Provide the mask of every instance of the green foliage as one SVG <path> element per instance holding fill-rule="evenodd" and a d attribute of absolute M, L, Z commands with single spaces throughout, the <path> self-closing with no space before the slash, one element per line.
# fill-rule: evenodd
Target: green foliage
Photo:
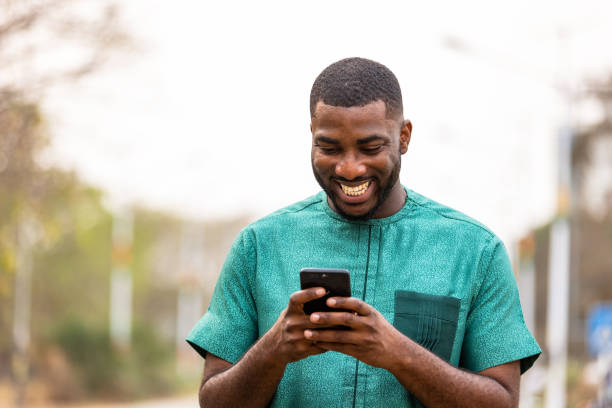
<path fill-rule="evenodd" d="M 110 288 L 112 217 L 102 204 L 102 193 L 80 181 L 74 173 L 40 166 L 37 159 L 50 140 L 40 108 L 39 97 L 47 86 L 73 80 L 97 69 L 114 49 L 131 44 L 119 25 L 116 7 L 109 0 L 98 4 L 99 14 L 89 7 L 90 17 L 85 18 L 71 0 L 40 2 L 5 2 L 0 4 L 0 154 L 0 334 L 0 381 L 5 381 L 10 374 L 16 277 L 26 264 L 31 265 L 30 370 L 33 376 L 47 381 L 51 394 L 63 399 L 74 399 L 84 397 L 124 398 L 166 393 L 175 389 L 175 350 L 166 327 L 173 327 L 173 308 L 166 309 L 164 316 L 165 338 L 161 337 L 157 322 L 161 314 L 149 311 L 148 305 L 167 306 L 176 304 L 176 287 L 156 284 L 152 278 L 151 257 L 160 234 L 181 221 L 153 213 L 141 212 L 136 228 L 132 262 L 135 322 L 132 328 L 133 343 L 130 351 L 118 350 L 111 345 L 108 329 Z M 66 47 L 81 50 L 82 59 L 72 59 L 52 72 L 47 70 L 28 69 L 28 80 L 15 82 L 9 74 L 33 67 L 28 62 L 39 55 L 53 55 L 54 51 L 65 52 Z"/>
<path fill-rule="evenodd" d="M 45 180 L 34 160 L 36 153 L 47 143 L 39 111 L 36 105 L 24 100 L 18 93 L 0 89 L 0 333 L 11 333 L 13 306 L 13 284 L 19 261 L 19 232 L 25 218 L 30 218 L 42 213 L 40 204 L 44 201 L 46 189 L 39 184 Z M 12 337 L 3 335 L 0 339 L 0 367 L 10 367 L 9 359 Z M 0 368 L 0 375 L 5 371 Z"/>
<path fill-rule="evenodd" d="M 162 394 L 166 394 L 174 389 L 177 385 L 174 344 L 163 340 L 158 333 L 151 325 L 143 323 L 137 323 L 133 325 L 132 342 L 132 350 L 129 361 L 130 365 L 127 372 L 138 381 L 135 390 L 140 391 L 141 395 Z"/>
<path fill-rule="evenodd" d="M 107 331 L 98 327 L 87 326 L 79 320 L 70 319 L 55 329 L 52 339 L 62 349 L 77 372 L 82 387 L 95 394 L 100 394 L 108 390 L 115 388 L 112 384 L 117 375 L 118 367 L 118 359 L 113 351 Z"/>
<path fill-rule="evenodd" d="M 36 105 L 26 103 L 15 94 L 0 93 L 0 204 L 0 333 L 12 333 L 15 277 L 20 267 L 20 256 L 33 260 L 31 274 L 31 370 L 34 375 L 58 371 L 57 364 L 47 362 L 49 350 L 60 350 L 59 359 L 68 363 L 68 369 L 60 363 L 59 375 L 49 375 L 54 395 L 64 400 L 93 396 L 104 398 L 130 398 L 171 392 L 176 386 L 175 353 L 173 342 L 161 339 L 156 321 L 163 317 L 168 339 L 168 327 L 172 327 L 176 301 L 176 288 L 155 284 L 152 275 L 153 255 L 159 235 L 178 228 L 180 220 L 152 212 L 136 211 L 134 254 L 132 264 L 135 319 L 140 322 L 133 325 L 133 344 L 130 352 L 113 349 L 108 331 L 110 291 L 112 216 L 103 206 L 101 192 L 83 183 L 72 173 L 55 169 L 43 169 L 36 163 L 36 153 L 46 144 L 45 129 Z M 0 340 L 0 378 L 8 376 L 11 365 L 12 339 L 11 335 L 1 335 Z M 26 244 L 20 238 L 25 226 L 33 227 L 35 233 Z"/>
<path fill-rule="evenodd" d="M 139 397 L 165 394 L 174 390 L 178 383 L 174 373 L 174 350 L 172 344 L 162 341 L 153 328 L 145 324 L 134 324 L 131 351 L 123 350 L 112 346 L 107 328 L 84 323 L 71 317 L 55 328 L 49 341 L 58 345 L 67 358 L 77 375 L 77 390 L 71 390 L 70 395 L 86 395 L 104 399 L 131 399 Z M 67 383 L 65 387 L 74 387 L 74 385 Z M 62 383 L 54 386 L 61 387 Z"/>
<path fill-rule="evenodd" d="M 39 247 L 35 252 L 34 279 L 32 284 L 33 296 L 33 311 L 41 311 L 32 315 L 34 333 L 43 335 L 55 321 L 47 318 L 51 312 L 57 317 L 74 316 L 98 324 L 105 324 L 108 319 L 109 276 L 111 265 L 110 257 L 111 245 L 111 215 L 101 206 L 99 193 L 77 185 L 58 193 L 54 200 L 50 200 L 47 214 L 56 215 L 45 223 L 53 225 L 57 235 L 50 244 Z M 84 216 L 84 212 L 90 213 Z"/>

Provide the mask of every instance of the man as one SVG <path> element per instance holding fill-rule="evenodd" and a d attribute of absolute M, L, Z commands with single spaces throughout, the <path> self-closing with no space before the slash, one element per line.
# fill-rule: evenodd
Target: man
<path fill-rule="evenodd" d="M 200 389 L 200 406 L 241 407 L 253 406 L 314 407 L 450 407 L 518 407 L 520 374 L 531 366 L 541 351 L 525 326 L 512 270 L 502 243 L 484 226 L 460 213 L 436 203 L 402 186 L 399 181 L 401 157 L 407 151 L 412 129 L 410 121 L 404 119 L 400 87 L 393 73 L 380 63 L 360 58 L 349 58 L 330 65 L 315 79 L 310 98 L 313 172 L 323 191 L 312 197 L 278 211 L 246 227 L 237 238 L 225 262 L 208 310 L 186 340 L 207 360 Z M 350 312 L 317 312 L 309 316 L 303 313 L 303 303 L 325 295 L 324 288 L 299 289 L 299 270 L 304 267 L 345 268 L 351 272 L 352 298 L 330 298 L 327 305 Z M 338 325 L 350 326 L 350 330 L 337 330 Z"/>

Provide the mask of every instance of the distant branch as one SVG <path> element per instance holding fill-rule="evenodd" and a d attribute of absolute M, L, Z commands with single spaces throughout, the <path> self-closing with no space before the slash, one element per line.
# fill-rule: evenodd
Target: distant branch
<path fill-rule="evenodd" d="M 72 0 L 10 1 L 0 1 L 0 60 L 0 87 L 22 87 L 25 94 L 33 95 L 52 85 L 81 78 L 99 69 L 108 59 L 112 52 L 131 44 L 130 36 L 122 30 L 118 23 L 119 16 L 118 7 L 112 0 L 88 3 L 87 7 L 83 8 L 81 3 Z M 67 50 L 69 57 L 64 56 Z M 51 65 L 46 64 L 51 60 Z"/>
<path fill-rule="evenodd" d="M 66 3 L 68 0 L 50 0 L 43 4 L 38 4 L 31 8 L 21 15 L 12 18 L 0 25 L 0 42 L 7 36 L 20 31 L 24 31 L 32 28 L 36 22 L 50 10 L 57 7 L 62 3 Z M 4 2 L 3 7 L 5 15 L 9 15 L 10 2 Z"/>

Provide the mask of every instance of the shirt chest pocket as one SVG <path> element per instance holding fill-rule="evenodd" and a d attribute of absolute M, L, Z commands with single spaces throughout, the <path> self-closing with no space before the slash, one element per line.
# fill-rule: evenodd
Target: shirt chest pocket
<path fill-rule="evenodd" d="M 394 311 L 394 319 L 393 324 L 400 332 L 446 361 L 450 360 L 453 345 L 457 329 L 460 305 L 460 300 L 449 296 L 433 295 L 401 290 L 397 290 L 395 294 Z"/>

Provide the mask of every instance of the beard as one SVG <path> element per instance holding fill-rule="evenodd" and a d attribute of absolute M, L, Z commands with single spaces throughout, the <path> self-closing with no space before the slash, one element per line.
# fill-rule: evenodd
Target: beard
<path fill-rule="evenodd" d="M 390 174 L 382 185 L 381 180 L 375 177 L 374 180 L 378 186 L 379 186 L 375 205 L 367 213 L 357 216 L 348 214 L 339 207 L 337 194 L 334 189 L 330 186 L 334 181 L 335 177 L 330 177 L 329 182 L 325 182 L 314 166 L 314 165 L 311 159 L 311 164 L 314 176 L 320 187 L 324 190 L 334 206 L 334 210 L 340 215 L 348 220 L 359 221 L 363 221 L 371 219 L 376 212 L 384 203 L 398 181 L 401 168 L 401 158 L 398 153 L 397 161 L 395 162 Z"/>

